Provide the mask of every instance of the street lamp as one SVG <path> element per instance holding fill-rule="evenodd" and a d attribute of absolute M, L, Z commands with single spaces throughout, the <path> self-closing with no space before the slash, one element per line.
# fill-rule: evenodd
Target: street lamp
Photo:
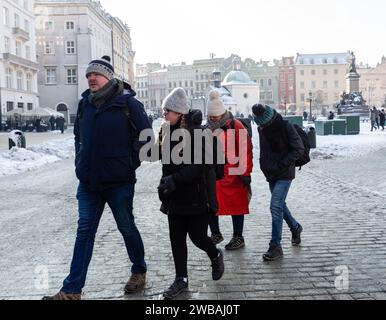
<path fill-rule="evenodd" d="M 308 98 L 310 105 L 310 111 L 309 118 L 309 122 L 312 122 L 312 102 L 313 100 L 312 93 L 310 90 L 309 95 L 309 100 Z"/>
<path fill-rule="evenodd" d="M 287 116 L 287 111 L 286 100 L 286 96 L 284 96 L 284 104 L 285 112 L 285 116 Z"/>

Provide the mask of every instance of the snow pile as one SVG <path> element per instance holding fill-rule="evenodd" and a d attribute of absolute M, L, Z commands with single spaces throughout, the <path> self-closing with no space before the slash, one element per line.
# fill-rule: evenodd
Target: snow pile
<path fill-rule="evenodd" d="M 37 146 L 32 146 L 26 149 L 14 148 L 6 152 L 0 154 L 0 176 L 11 175 L 33 170 L 50 163 L 56 162 L 73 157 L 74 155 L 74 141 L 73 137 L 69 137 L 69 138 L 51 141 Z"/>

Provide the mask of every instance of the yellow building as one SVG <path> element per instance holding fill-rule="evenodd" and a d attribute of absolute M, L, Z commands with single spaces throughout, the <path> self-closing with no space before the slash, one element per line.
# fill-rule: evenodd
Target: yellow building
<path fill-rule="evenodd" d="M 296 100 L 297 112 L 300 113 L 305 110 L 309 111 L 310 105 L 310 94 L 312 101 L 312 114 L 321 114 L 333 108 L 335 104 L 339 102 L 341 93 L 346 90 L 346 77 L 348 65 L 350 57 L 350 52 L 345 53 L 311 54 L 297 54 L 296 65 L 295 63 L 296 73 Z"/>
<path fill-rule="evenodd" d="M 380 107 L 386 103 L 386 57 L 382 57 L 381 63 L 374 68 L 359 68 L 358 71 L 361 77 L 360 80 L 360 91 L 362 91 L 363 96 L 369 106 L 373 106 Z"/>

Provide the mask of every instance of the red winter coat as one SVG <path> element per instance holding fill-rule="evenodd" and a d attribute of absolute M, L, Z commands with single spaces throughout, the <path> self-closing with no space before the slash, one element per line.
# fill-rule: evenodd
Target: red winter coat
<path fill-rule="evenodd" d="M 225 167 L 225 175 L 223 179 L 217 182 L 217 197 L 219 205 L 219 210 L 217 215 L 221 216 L 224 215 L 245 215 L 249 213 L 248 189 L 244 186 L 241 176 L 250 176 L 253 168 L 253 150 L 251 138 L 247 136 L 247 145 L 243 148 L 239 148 L 239 138 L 240 130 L 243 129 L 247 132 L 243 125 L 240 121 L 235 120 L 234 129 L 233 131 L 231 127 L 232 119 L 230 119 L 225 127 L 229 129 L 221 133 L 218 137 L 223 144 L 227 161 Z M 238 167 L 241 162 L 246 170 L 240 175 L 230 175 L 230 169 L 233 168 Z M 239 163 L 234 164 L 236 157 L 240 157 Z M 234 141 L 228 145 L 228 141 Z M 239 155 L 239 150 L 243 153 Z M 235 140 L 234 135 L 236 135 L 236 140 Z"/>

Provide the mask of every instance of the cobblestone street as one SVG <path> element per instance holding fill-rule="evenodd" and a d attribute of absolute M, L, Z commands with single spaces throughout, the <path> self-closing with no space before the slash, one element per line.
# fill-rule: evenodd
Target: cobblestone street
<path fill-rule="evenodd" d="M 258 150 L 255 150 L 255 167 L 253 179 L 253 199 L 251 205 L 251 215 L 247 217 L 245 227 L 246 248 L 236 252 L 225 252 L 226 271 L 221 281 L 212 282 L 210 262 L 204 253 L 189 243 L 189 263 L 190 291 L 183 295 L 181 299 L 386 299 L 386 180 L 381 178 L 379 172 L 380 164 L 386 157 L 386 148 L 375 154 L 351 160 L 316 160 L 302 169 L 292 186 L 287 203 L 294 215 L 304 227 L 302 247 L 296 248 L 291 247 L 289 230 L 285 226 L 283 236 L 284 260 L 273 263 L 264 263 L 261 257 L 268 247 L 271 229 L 268 185 L 258 169 Z M 73 160 L 66 160 L 26 174 L 1 178 L 0 184 L 0 222 L 1 226 L 0 245 L 0 280 L 2 284 L 0 299 L 39 299 L 47 293 L 56 293 L 69 270 L 76 230 L 77 208 L 75 193 L 77 182 L 73 172 Z M 107 208 L 100 225 L 84 294 L 84 299 L 161 299 L 163 290 L 169 286 L 174 279 L 174 267 L 168 235 L 167 218 L 160 211 L 156 188 L 161 173 L 159 164 L 145 164 L 139 169 L 134 208 L 137 224 L 143 236 L 148 266 L 147 285 L 143 292 L 130 296 L 123 296 L 123 288 L 130 274 L 130 267 L 122 238 L 117 229 L 111 211 Z M 219 247 L 224 247 L 231 237 L 231 219 L 226 217 L 220 220 L 225 240 Z M 347 267 L 349 271 L 348 288 L 336 286 Z"/>

